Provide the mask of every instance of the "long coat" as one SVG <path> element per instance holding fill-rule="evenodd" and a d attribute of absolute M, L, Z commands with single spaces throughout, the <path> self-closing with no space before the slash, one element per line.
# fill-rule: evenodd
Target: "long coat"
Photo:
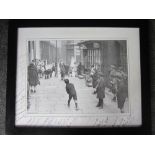
<path fill-rule="evenodd" d="M 92 75 L 93 83 L 92 81 L 93 87 L 93 88 L 97 88 L 96 87 L 98 83 L 98 75 L 97 71 Z"/>
<path fill-rule="evenodd" d="M 67 85 L 66 83 L 66 90 L 69 95 L 69 98 L 72 98 L 72 96 L 74 100 L 77 100 L 77 96 L 75 88 L 73 84 L 72 83 L 68 83 Z"/>
<path fill-rule="evenodd" d="M 98 83 L 97 90 L 97 98 L 101 99 L 105 98 L 105 79 L 104 81 L 103 77 L 101 77 Z"/>
<path fill-rule="evenodd" d="M 125 101 L 128 95 L 127 87 L 127 83 L 126 85 L 124 81 L 120 81 L 122 82 L 118 82 L 117 92 L 117 96 L 118 108 L 122 109 L 124 106 Z"/>
<path fill-rule="evenodd" d="M 38 74 L 36 66 L 34 64 L 30 64 L 28 67 L 28 81 L 30 86 L 37 86 L 35 85 L 39 84 Z"/>
<path fill-rule="evenodd" d="M 66 72 L 65 65 L 64 64 L 60 64 L 60 68 L 61 76 L 64 77 Z"/>
<path fill-rule="evenodd" d="M 72 83 L 68 83 L 67 85 L 66 83 L 66 91 L 69 95 L 73 96 L 76 95 L 76 91 L 74 85 Z"/>
<path fill-rule="evenodd" d="M 77 68 L 77 72 L 79 76 L 80 75 L 82 74 L 82 67 L 81 63 L 80 63 Z"/>

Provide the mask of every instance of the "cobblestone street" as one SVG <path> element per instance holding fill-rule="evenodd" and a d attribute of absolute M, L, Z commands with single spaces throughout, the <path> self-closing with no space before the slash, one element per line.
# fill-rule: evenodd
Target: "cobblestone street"
<path fill-rule="evenodd" d="M 79 110 L 77 112 L 75 109 L 75 105 L 73 100 L 71 101 L 71 105 L 69 109 L 67 105 L 68 98 L 68 94 L 66 93 L 64 81 L 54 77 L 48 79 L 41 78 L 40 81 L 41 84 L 37 86 L 36 93 L 31 93 L 30 96 L 30 107 L 28 111 L 28 113 L 33 114 L 80 114 L 90 114 L 111 113 L 120 113 L 120 111 L 117 107 L 117 102 L 113 102 L 112 99 L 112 94 L 108 92 L 107 88 L 106 91 L 106 96 L 104 100 L 104 105 L 103 109 L 98 109 L 96 106 L 98 102 L 98 100 L 94 94 L 93 93 L 93 88 L 91 87 L 87 87 L 85 84 L 85 80 L 72 77 L 69 78 L 70 82 L 74 84 L 77 92 L 78 102 L 79 106 Z M 127 100 L 124 107 L 126 113 L 129 111 L 128 101 Z"/>

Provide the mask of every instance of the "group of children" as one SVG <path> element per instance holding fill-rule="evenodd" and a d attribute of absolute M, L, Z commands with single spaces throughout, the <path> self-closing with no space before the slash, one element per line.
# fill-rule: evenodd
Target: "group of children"
<path fill-rule="evenodd" d="M 113 95 L 112 101 L 117 102 L 118 108 L 119 108 L 121 113 L 124 113 L 124 104 L 128 95 L 128 89 L 127 74 L 124 72 L 122 67 L 117 67 L 113 65 L 111 65 L 109 71 L 108 69 L 106 74 L 102 75 L 103 73 L 104 72 L 100 73 L 102 72 L 98 70 L 93 66 L 92 66 L 90 74 L 92 78 L 92 85 L 94 89 L 95 89 L 93 93 L 96 94 L 97 92 L 97 97 L 99 98 L 99 102 L 97 106 L 98 107 L 103 108 L 103 100 L 105 96 L 105 88 L 109 88 L 109 90 Z"/>
<path fill-rule="evenodd" d="M 95 106 L 98 107 L 99 109 L 103 109 L 103 100 L 105 97 L 105 83 L 104 76 L 101 72 L 100 74 L 100 77 L 98 81 L 98 83 L 96 87 L 96 89 L 97 97 L 99 101 L 97 105 Z M 67 92 L 69 96 L 68 103 L 68 107 L 70 107 L 70 102 L 72 98 L 73 98 L 73 99 L 75 103 L 76 110 L 80 110 L 79 109 L 77 101 L 77 95 L 74 85 L 71 83 L 70 83 L 68 79 L 65 79 L 64 81 L 66 84 L 66 92 Z"/>
<path fill-rule="evenodd" d="M 117 102 L 118 107 L 120 110 L 122 114 L 124 111 L 123 109 L 125 101 L 128 96 L 128 92 L 127 85 L 128 87 L 127 80 L 127 76 L 123 71 L 121 67 L 117 68 L 115 66 L 111 66 L 111 67 L 108 73 L 108 77 L 102 72 L 98 69 L 93 66 L 92 67 L 90 71 L 90 76 L 92 79 L 92 85 L 94 89 L 94 90 L 93 94 L 97 94 L 98 102 L 99 103 L 95 106 L 99 108 L 99 109 L 103 109 L 105 94 L 105 89 L 107 86 L 113 95 L 113 101 Z M 64 63 L 60 63 L 60 67 L 61 79 L 64 80 L 64 81 L 66 85 L 66 92 L 67 92 L 69 96 L 68 103 L 68 107 L 70 107 L 70 103 L 72 99 L 74 100 L 75 104 L 76 110 L 79 110 L 77 99 L 77 94 L 75 89 L 74 84 L 70 83 L 68 79 L 65 79 L 65 67 Z M 39 79 L 37 71 L 37 67 L 35 67 L 35 64 L 33 60 L 32 62 L 28 68 L 28 80 L 31 92 L 36 92 L 35 88 L 39 81 Z M 35 87 L 34 88 L 34 89 L 31 88 Z M 108 82 L 108 86 L 107 84 Z"/>

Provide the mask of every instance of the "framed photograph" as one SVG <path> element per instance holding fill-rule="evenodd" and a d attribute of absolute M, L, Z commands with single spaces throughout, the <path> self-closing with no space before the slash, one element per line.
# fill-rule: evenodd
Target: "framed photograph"
<path fill-rule="evenodd" d="M 15 134 L 147 134 L 150 132 L 149 99 L 149 84 L 148 61 L 148 54 L 146 50 L 147 42 L 147 21 L 125 20 L 14 20 L 10 22 L 9 43 L 8 76 L 8 95 L 7 127 L 8 133 Z M 142 55 L 145 51 L 145 57 Z"/>

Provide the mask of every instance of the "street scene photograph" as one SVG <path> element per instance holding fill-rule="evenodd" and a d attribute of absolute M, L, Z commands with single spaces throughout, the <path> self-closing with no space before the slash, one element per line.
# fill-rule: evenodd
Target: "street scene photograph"
<path fill-rule="evenodd" d="M 27 110 L 28 114 L 122 114 L 130 112 L 130 107 L 128 95 L 128 65 L 127 44 L 127 40 L 78 40 L 44 39 L 27 40 L 27 50 L 28 54 L 27 59 Z"/>

